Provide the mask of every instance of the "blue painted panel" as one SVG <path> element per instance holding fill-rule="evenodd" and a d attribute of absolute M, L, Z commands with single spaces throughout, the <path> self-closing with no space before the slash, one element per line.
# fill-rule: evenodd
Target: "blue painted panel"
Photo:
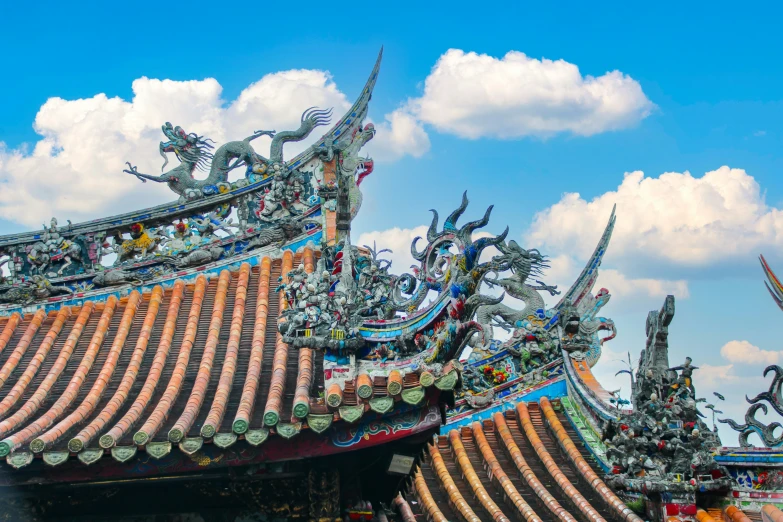
<path fill-rule="evenodd" d="M 490 420 L 495 413 L 513 409 L 518 402 L 531 402 L 540 400 L 541 397 L 546 397 L 552 399 L 562 397 L 567 395 L 567 387 L 564 379 L 555 382 L 538 389 L 534 390 L 527 394 L 517 397 L 510 401 L 499 404 L 496 406 L 481 410 L 476 410 L 475 414 L 455 422 L 441 427 L 440 432 L 443 435 L 447 435 L 450 430 L 464 426 L 468 426 L 477 421 Z"/>

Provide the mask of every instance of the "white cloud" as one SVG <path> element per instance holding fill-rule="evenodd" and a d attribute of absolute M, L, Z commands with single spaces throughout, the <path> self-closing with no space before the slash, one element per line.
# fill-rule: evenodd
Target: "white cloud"
<path fill-rule="evenodd" d="M 163 161 L 158 152 L 158 144 L 164 137 L 159 128 L 166 121 L 212 139 L 219 144 L 231 139 L 243 139 L 257 130 L 281 130 L 298 128 L 302 111 L 311 106 L 334 107 L 333 122 L 351 105 L 327 72 L 315 70 L 290 70 L 267 75 L 245 88 L 235 100 L 229 103 L 221 98 L 222 88 L 216 80 L 180 81 L 139 78 L 132 83 L 133 97 L 130 101 L 99 94 L 87 99 L 69 100 L 51 98 L 39 109 L 34 126 L 42 138 L 31 148 L 9 149 L 0 141 L 0 182 L 4 183 L 0 197 L 0 217 L 36 227 L 53 215 L 76 222 L 98 216 L 133 210 L 176 199 L 164 184 L 144 183 L 122 172 L 126 160 L 138 166 L 140 172 L 158 174 Z M 405 141 L 406 133 L 417 131 L 405 117 L 391 113 L 381 130 L 391 138 L 379 134 L 380 142 L 392 141 L 390 159 L 397 158 L 410 146 L 415 156 L 423 154 L 429 144 L 419 126 L 418 149 Z M 285 149 L 286 157 L 290 158 L 312 142 L 287 144 Z M 261 137 L 252 143 L 258 152 L 267 156 L 270 139 Z M 323 126 L 314 132 L 314 139 L 328 128 Z M 177 161 L 172 157 L 167 168 L 173 167 Z"/>
<path fill-rule="evenodd" d="M 377 136 L 367 145 L 367 151 L 372 158 L 382 162 L 389 162 L 397 160 L 406 154 L 417 158 L 423 156 L 430 148 L 430 143 L 428 135 L 420 123 L 408 112 L 402 109 L 398 109 L 386 115 L 384 122 L 376 125 Z"/>
<path fill-rule="evenodd" d="M 663 298 L 670 294 L 675 295 L 680 299 L 688 298 L 690 294 L 687 281 L 683 279 L 674 280 L 650 278 L 633 278 L 616 269 L 602 266 L 599 271 L 599 276 L 594 289 L 594 293 L 603 287 L 608 289 L 612 296 L 610 305 L 613 310 L 622 309 L 625 313 L 630 310 L 643 312 L 650 309 L 659 308 Z M 552 256 L 549 261 L 551 267 L 544 273 L 543 280 L 549 284 L 557 284 L 560 291 L 565 292 L 577 278 L 587 261 L 587 256 L 576 258 L 569 252 L 553 251 Z M 563 295 L 550 296 L 544 292 L 544 298 L 548 306 L 552 306 L 558 302 Z M 603 229 L 595 229 L 590 237 L 595 243 L 591 246 L 594 248 Z M 536 243 L 531 243 L 530 247 L 539 247 Z"/>
<path fill-rule="evenodd" d="M 638 295 L 654 298 L 663 299 L 668 295 L 673 294 L 682 299 L 689 297 L 689 293 L 687 281 L 683 280 L 672 280 L 645 278 L 629 278 L 615 269 L 601 269 L 597 283 L 597 287 L 607 287 L 613 295 L 625 298 L 629 298 Z"/>
<path fill-rule="evenodd" d="M 422 121 L 434 125 L 437 129 L 471 139 L 482 137 L 513 138 L 528 136 L 548 136 L 562 131 L 584 136 L 633 126 L 651 113 L 654 106 L 643 92 L 638 82 L 618 71 L 608 72 L 599 77 L 583 76 L 577 66 L 563 60 L 535 59 L 513 50 L 500 59 L 484 54 L 452 49 L 441 56 L 425 81 L 423 96 L 409 100 L 408 109 Z"/>
<path fill-rule="evenodd" d="M 783 357 L 783 352 L 767 350 L 763 350 L 756 346 L 745 340 L 732 340 L 727 343 L 721 348 L 720 353 L 729 362 L 739 364 L 763 364 L 770 365 L 779 363 Z"/>
<path fill-rule="evenodd" d="M 735 257 L 747 257 L 748 252 L 783 246 L 783 211 L 767 206 L 759 186 L 755 179 L 743 170 L 724 166 L 701 177 L 694 177 L 689 173 L 665 173 L 656 178 L 646 177 L 639 171 L 626 174 L 619 188 L 587 201 L 577 193 L 567 193 L 555 204 L 537 214 L 526 236 L 528 243 L 558 252 L 574 252 L 585 259 L 594 249 L 596 232 L 604 227 L 613 204 L 617 204 L 617 221 L 610 247 L 612 263 L 645 260 L 664 260 L 680 266 L 704 266 Z"/>
<path fill-rule="evenodd" d="M 418 246 L 421 250 L 426 241 L 427 226 L 422 225 L 411 229 L 402 229 L 397 227 L 381 231 L 374 231 L 361 234 L 353 243 L 358 246 L 362 246 L 366 245 L 372 247 L 374 241 L 379 249 L 391 249 L 394 253 L 385 253 L 380 256 L 383 259 L 387 259 L 392 261 L 392 265 L 391 272 L 397 274 L 410 273 L 409 266 L 414 265 L 419 266 L 419 262 L 415 261 L 410 253 L 410 248 L 412 240 L 418 236 L 426 239 L 420 240 Z"/>

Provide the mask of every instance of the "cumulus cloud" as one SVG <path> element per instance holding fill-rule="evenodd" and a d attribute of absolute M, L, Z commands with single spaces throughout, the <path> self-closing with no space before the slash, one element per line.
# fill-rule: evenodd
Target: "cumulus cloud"
<path fill-rule="evenodd" d="M 599 276 L 595 286 L 595 291 L 603 287 L 609 289 L 612 296 L 611 304 L 616 311 L 618 302 L 624 311 L 646 311 L 660 306 L 660 300 L 671 293 L 681 299 L 687 298 L 690 294 L 687 281 L 683 279 L 672 280 L 642 277 L 636 278 L 630 277 L 616 268 L 609 268 L 603 265 L 599 271 Z M 587 262 L 588 256 L 575 256 L 573 252 L 558 250 L 551 250 L 550 267 L 544 274 L 545 281 L 549 284 L 557 284 L 559 290 L 564 291 L 570 287 L 576 279 Z M 552 306 L 558 302 L 563 295 L 551 296 L 545 292 L 543 296 L 548 306 Z M 594 248 L 603 229 L 597 229 L 589 236 L 595 243 L 591 246 Z M 531 246 L 539 246 L 531 242 Z"/>
<path fill-rule="evenodd" d="M 783 211 L 767 205 L 758 183 L 744 170 L 724 166 L 696 178 L 689 173 L 665 173 L 656 178 L 648 177 L 638 171 L 626 174 L 618 188 L 587 201 L 577 193 L 567 193 L 555 204 L 537 214 L 526 236 L 530 244 L 541 245 L 553 250 L 578 252 L 582 257 L 589 256 L 595 245 L 595 231 L 603 228 L 615 202 L 618 217 L 611 244 L 611 258 L 613 263 L 619 259 L 638 261 L 642 259 L 663 260 L 685 267 L 705 266 L 769 247 L 783 245 Z"/>
<path fill-rule="evenodd" d="M 425 81 L 423 96 L 409 100 L 408 109 L 422 121 L 431 124 L 441 131 L 472 139 L 483 137 L 514 138 L 529 136 L 546 137 L 563 131 L 584 136 L 630 127 L 649 115 L 654 106 L 643 92 L 639 83 L 619 71 L 610 71 L 599 77 L 583 76 L 576 65 L 563 60 L 533 59 L 518 51 L 510 51 L 502 58 L 452 48 L 440 57 Z"/>
<path fill-rule="evenodd" d="M 398 274 L 409 272 L 409 268 L 412 264 L 418 266 L 419 262 L 415 261 L 410 253 L 410 247 L 412 242 L 415 237 L 421 237 L 426 238 L 427 226 L 422 225 L 414 228 L 408 228 L 404 229 L 396 227 L 381 231 L 373 231 L 360 234 L 357 240 L 353 241 L 354 245 L 362 246 L 366 245 L 371 246 L 376 243 L 378 249 L 384 248 L 392 250 L 392 253 L 384 253 L 380 257 L 392 261 L 392 272 Z M 423 242 L 420 241 L 419 247 L 422 248 Z"/>
<path fill-rule="evenodd" d="M 133 97 L 129 100 L 98 94 L 88 99 L 68 100 L 52 97 L 39 110 L 33 127 L 42 138 L 32 146 L 10 149 L 0 142 L 0 181 L 4 184 L 0 196 L 0 217 L 36 227 L 53 215 L 76 222 L 97 216 L 133 210 L 176 199 L 166 186 L 153 183 L 142 184 L 137 179 L 122 172 L 126 160 L 137 166 L 140 172 L 158 175 L 163 161 L 158 152 L 158 143 L 164 138 L 159 126 L 167 121 L 212 139 L 219 144 L 231 139 L 242 139 L 261 129 L 278 131 L 297 128 L 303 111 L 311 106 L 334 107 L 334 121 L 350 106 L 348 98 L 338 89 L 328 72 L 314 70 L 290 70 L 266 75 L 243 90 L 235 100 L 228 102 L 222 98 L 222 86 L 214 79 L 180 81 L 139 78 L 132 83 Z M 429 146 L 425 136 L 418 149 L 405 141 L 406 133 L 417 130 L 405 116 L 391 113 L 376 138 L 388 142 L 385 149 L 390 160 L 399 158 L 409 146 L 415 155 L 422 155 Z M 287 144 L 285 151 L 288 159 L 308 146 L 309 142 Z M 252 143 L 259 153 L 268 155 L 270 139 L 261 137 Z M 172 157 L 167 169 L 177 164 Z M 324 127 L 316 130 L 315 135 L 328 129 Z"/>
<path fill-rule="evenodd" d="M 761 349 L 745 340 L 732 340 L 725 344 L 720 351 L 721 355 L 729 362 L 739 364 L 767 364 L 765 365 L 778 364 L 783 358 L 783 352 Z"/>
<path fill-rule="evenodd" d="M 673 294 L 680 298 L 688 298 L 689 294 L 688 285 L 686 280 L 674 280 L 643 278 L 630 278 L 619 271 L 615 269 L 604 269 L 600 271 L 599 278 L 597 282 L 600 286 L 605 286 L 609 288 L 614 295 L 622 296 L 626 298 L 638 295 L 654 298 L 664 298 L 668 295 Z"/>
<path fill-rule="evenodd" d="M 406 155 L 418 158 L 430 150 L 430 142 L 429 137 L 422 125 L 413 115 L 402 109 L 398 109 L 385 116 L 385 121 L 376 125 L 376 135 L 373 140 L 368 143 L 366 149 L 368 153 L 373 159 L 383 162 L 389 162 L 397 160 Z"/>

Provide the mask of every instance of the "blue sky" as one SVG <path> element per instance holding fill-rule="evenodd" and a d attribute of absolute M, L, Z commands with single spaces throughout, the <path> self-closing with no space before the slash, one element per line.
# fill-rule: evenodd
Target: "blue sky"
<path fill-rule="evenodd" d="M 497 207 L 492 221 L 498 231 L 509 223 L 513 236 L 560 259 L 551 276 L 565 288 L 587 245 L 598 240 L 610 200 L 618 199 L 618 224 L 630 220 L 641 231 L 635 240 L 629 230 L 611 246 L 604 265 L 622 282 L 604 313 L 616 320 L 621 334 L 607 349 L 639 355 L 647 310 L 660 306 L 667 291 L 681 290 L 670 340 L 672 364 L 689 355 L 709 367 L 703 390 L 723 389 L 737 394 L 730 411 L 739 418 L 743 393 L 761 391 L 760 372 L 767 362 L 778 362 L 780 313 L 765 291 L 756 257 L 761 252 L 783 273 L 783 230 L 777 224 L 783 203 L 781 137 L 783 133 L 783 69 L 778 65 L 783 43 L 777 38 L 780 7 L 711 3 L 656 3 L 646 7 L 625 2 L 532 4 L 399 3 L 392 8 L 368 2 L 349 9 L 321 2 L 273 4 L 155 3 L 111 4 L 82 2 L 78 5 L 6 3 L 0 9 L 0 38 L 5 72 L 0 90 L 0 178 L 7 189 L 29 175 L 26 197 L 55 201 L 61 219 L 107 213 L 93 202 L 96 191 L 133 190 L 126 202 L 160 203 L 169 196 L 155 187 L 123 185 L 122 159 L 79 163 L 83 205 L 76 191 L 60 202 L 63 179 L 70 175 L 54 162 L 30 163 L 29 156 L 42 138 L 32 125 L 49 98 L 90 99 L 101 93 L 128 101 L 133 100 L 132 82 L 143 77 L 181 82 L 214 78 L 222 89 L 218 96 L 226 106 L 266 75 L 297 69 L 328 71 L 334 87 L 350 101 L 359 93 L 380 47 L 385 46 L 382 70 L 370 111 L 376 123 L 398 110 L 412 111 L 409 100 L 426 100 L 426 80 L 449 48 L 486 56 L 496 65 L 512 50 L 535 60 L 562 60 L 577 67 L 583 78 L 619 71 L 639 87 L 650 109 L 616 127 L 584 135 L 569 129 L 521 136 L 497 136 L 489 114 L 476 138 L 465 137 L 434 117 L 416 113 L 418 133 L 413 155 L 396 150 L 396 156 L 380 161 L 364 185 L 365 204 L 354 228 L 358 234 L 401 228 L 400 233 L 379 236 L 405 244 L 407 231 L 428 222 L 428 208 L 450 210 L 467 188 L 476 214 L 493 202 Z M 28 228 L 42 220 L 33 204 L 18 208 L 0 196 L 0 234 Z M 654 190 L 632 190 L 626 199 L 613 196 L 626 172 L 642 171 Z M 705 195 L 703 176 L 724 166 L 744 172 L 715 178 L 726 191 L 717 202 L 713 191 Z M 763 351 L 749 358 L 723 356 L 720 349 L 732 341 L 746 341 Z M 45 121 L 58 147 L 58 133 L 68 132 L 67 110 L 61 109 Z M 578 203 L 559 207 L 534 226 L 533 217 L 561 202 L 565 193 L 579 193 Z M 569 232 L 558 226 L 565 214 L 592 226 Z M 690 204 L 682 198 L 683 183 L 693 185 L 693 212 L 677 213 Z M 599 375 L 608 379 L 616 369 L 609 356 L 599 364 Z M 689 171 L 695 182 L 677 176 L 662 186 L 661 173 Z M 669 247 L 680 225 L 690 230 L 684 244 Z M 655 205 L 635 216 L 644 197 L 672 203 Z M 106 117 L 106 148 L 114 146 L 112 118 Z M 103 144 L 84 140 L 85 151 L 99 157 Z M 757 185 L 758 196 L 736 189 L 749 183 Z M 104 102 L 80 110 L 96 113 L 108 110 Z M 568 120 L 571 105 L 550 112 Z M 15 156 L 28 162 L 22 171 L 8 159 Z M 687 244 L 699 244 L 702 250 L 690 256 Z M 741 214 L 757 204 L 755 217 Z M 667 223 L 663 233 L 649 223 Z M 169 117 L 148 123 L 154 129 Z M 505 113 L 495 116 L 501 128 Z"/>

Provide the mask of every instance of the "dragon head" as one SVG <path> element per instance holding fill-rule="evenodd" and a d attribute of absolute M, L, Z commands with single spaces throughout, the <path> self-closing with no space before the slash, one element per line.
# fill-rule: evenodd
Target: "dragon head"
<path fill-rule="evenodd" d="M 521 277 L 527 278 L 530 274 L 541 275 L 544 269 L 549 267 L 547 257 L 543 255 L 536 249 L 524 250 L 513 239 L 507 243 L 499 243 L 497 247 L 503 255 L 492 258 L 495 262 L 506 265 L 511 271 Z"/>
<path fill-rule="evenodd" d="M 372 123 L 368 123 L 363 129 L 357 128 L 354 132 L 352 139 L 352 141 L 359 141 L 360 145 L 360 149 L 362 147 L 375 136 L 376 131 L 374 126 Z M 358 174 L 355 182 L 357 187 L 361 184 L 363 180 L 373 172 L 374 168 L 374 162 L 371 158 L 366 158 L 359 164 Z"/>
<path fill-rule="evenodd" d="M 214 148 L 209 139 L 194 133 L 187 133 L 179 126 L 174 127 L 170 122 L 166 122 L 162 127 L 163 134 L 170 139 L 165 142 L 160 142 L 159 149 L 161 155 L 165 160 L 161 168 L 162 171 L 168 163 L 167 153 L 173 152 L 179 161 L 191 163 L 194 167 L 205 171 L 209 166 L 213 156 L 210 151 Z"/>
<path fill-rule="evenodd" d="M 356 129 L 354 139 L 358 138 L 361 142 L 362 146 L 375 137 L 376 131 L 374 126 L 372 123 L 368 123 L 363 129 L 359 130 L 359 128 Z"/>

